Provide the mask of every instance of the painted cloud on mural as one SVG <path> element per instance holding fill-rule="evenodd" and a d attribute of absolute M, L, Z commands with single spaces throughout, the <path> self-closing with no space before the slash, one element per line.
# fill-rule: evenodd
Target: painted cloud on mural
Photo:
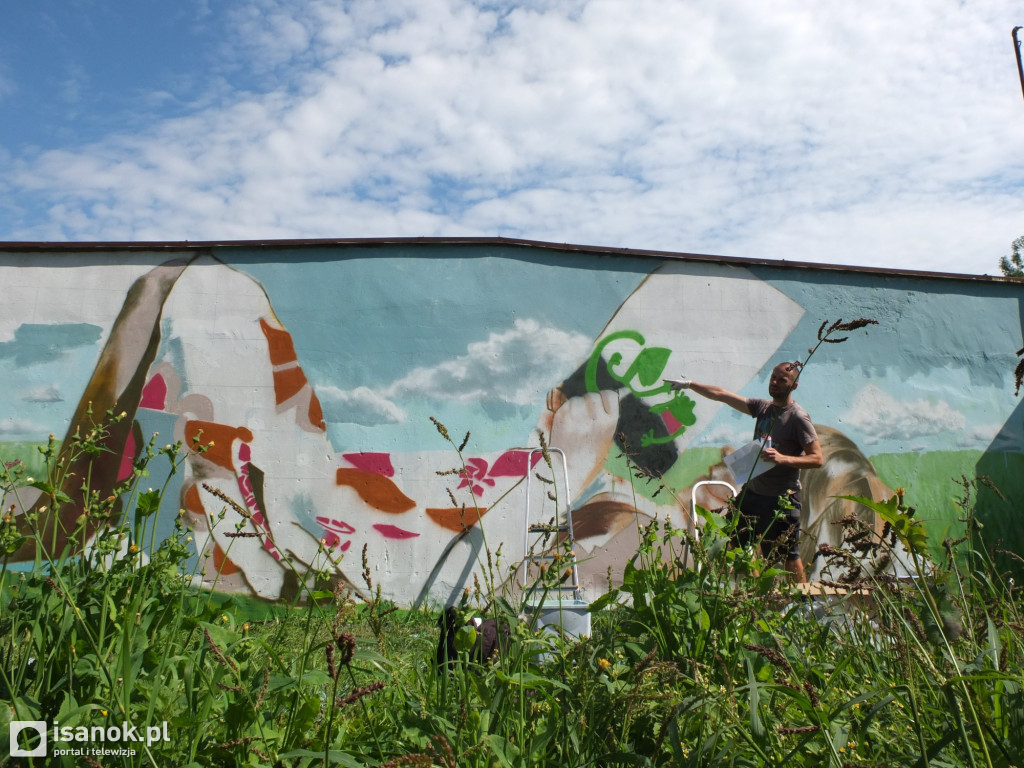
<path fill-rule="evenodd" d="M 432 368 L 417 368 L 389 387 L 387 393 L 393 397 L 420 395 L 440 400 L 475 401 L 490 405 L 508 403 L 515 405 L 536 404 L 545 391 L 557 381 L 566 360 L 580 359 L 588 352 L 592 341 L 579 334 L 567 333 L 556 328 L 544 327 L 536 320 L 517 317 L 511 329 L 490 333 L 487 340 L 469 343 L 465 355 L 444 362 Z"/>
<path fill-rule="evenodd" d="M 20 394 L 21 399 L 27 402 L 44 403 L 49 403 L 62 402 L 64 399 L 61 393 L 59 385 L 55 383 L 36 386 Z"/>
<path fill-rule="evenodd" d="M 399 424 L 408 421 L 408 414 L 390 399 L 373 389 L 363 386 L 344 391 L 334 386 L 323 386 L 316 388 L 323 407 L 324 418 L 327 423 L 352 423 L 370 427 L 385 424 Z"/>
<path fill-rule="evenodd" d="M 961 432 L 966 424 L 965 416 L 957 411 L 944 400 L 936 398 L 920 398 L 900 400 L 873 384 L 868 384 L 858 392 L 848 412 L 844 415 L 843 420 L 867 435 L 865 444 L 873 444 L 886 439 L 910 440 L 926 436 L 936 435 L 945 432 Z"/>
<path fill-rule="evenodd" d="M 469 342 L 465 354 L 430 367 L 416 367 L 397 380 L 378 389 L 363 386 L 347 391 L 330 386 L 317 388 L 327 423 L 354 423 L 366 426 L 407 422 L 408 412 L 398 403 L 411 397 L 436 401 L 475 402 L 488 409 L 535 405 L 547 390 L 558 381 L 558 373 L 566 361 L 584 357 L 593 341 L 579 334 L 543 326 L 535 319 L 517 318 L 510 329 L 490 333 L 485 341 Z"/>

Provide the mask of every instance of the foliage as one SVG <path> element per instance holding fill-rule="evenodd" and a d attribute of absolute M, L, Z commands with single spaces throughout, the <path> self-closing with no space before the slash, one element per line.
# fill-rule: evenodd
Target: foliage
<path fill-rule="evenodd" d="M 1011 245 L 1011 255 L 1000 257 L 1000 268 L 1004 276 L 1013 277 L 1024 277 L 1024 235 L 1015 239 Z"/>
<path fill-rule="evenodd" d="M 203 452 L 206 446 L 169 445 L 157 451 L 151 441 L 119 491 L 127 513 L 119 515 L 113 502 L 84 486 L 85 506 L 63 548 L 55 552 L 46 534 L 54 527 L 41 518 L 47 511 L 14 502 L 0 521 L 0 728 L 6 734 L 9 720 L 44 721 L 62 730 L 50 734 L 50 747 L 72 751 L 107 746 L 135 752 L 97 757 L 87 751 L 44 759 L 22 758 L 25 765 L 312 765 L 325 758 L 336 764 L 359 765 L 355 758 L 331 753 L 347 713 L 380 688 L 378 674 L 388 663 L 373 649 L 360 647 L 339 625 L 354 608 L 343 591 L 305 592 L 305 607 L 286 606 L 282 614 L 260 625 L 242 620 L 234 602 L 192 588 L 192 575 L 182 569 L 192 549 L 192 533 L 177 519 L 172 537 L 155 542 L 155 514 L 165 489 L 140 489 L 155 460 L 169 461 L 168 479 L 179 470 L 185 450 Z M 105 422 L 74 438 L 67 462 L 58 462 L 55 441 L 41 448 L 49 470 L 42 480 L 27 475 L 22 461 L 5 463 L 0 478 L 7 500 L 24 498 L 29 487 L 49 497 L 51 512 L 70 501 L 60 490 L 66 480 L 61 471 L 80 454 L 102 454 L 109 427 L 122 418 L 108 414 Z M 27 539 L 35 539 L 37 557 L 29 572 L 13 570 L 6 561 Z M 100 727 L 132 735 L 112 745 L 82 741 Z M 102 523 L 96 536 L 87 535 L 87 523 Z"/>

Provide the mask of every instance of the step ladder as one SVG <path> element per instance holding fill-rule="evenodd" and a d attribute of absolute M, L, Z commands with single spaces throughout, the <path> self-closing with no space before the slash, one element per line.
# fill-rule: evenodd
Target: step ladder
<path fill-rule="evenodd" d="M 536 614 L 538 626 L 575 638 L 591 635 L 591 620 L 588 602 L 582 598 L 576 554 L 566 456 L 560 448 L 548 448 L 546 452 L 553 473 L 554 499 L 554 516 L 547 522 L 533 519 L 537 511 L 531 510 L 532 472 L 527 472 L 524 532 L 524 549 L 521 582 L 524 600 L 524 610 L 529 614 Z M 566 575 L 555 584 L 541 584 L 539 578 L 531 578 L 543 564 L 549 566 L 556 563 L 560 571 L 564 567 Z M 527 466 L 533 468 L 535 454 L 544 457 L 545 451 L 538 447 L 530 450 Z M 562 542 L 568 542 L 569 557 L 562 555 L 566 548 Z M 561 474 L 561 494 L 558 487 Z"/>

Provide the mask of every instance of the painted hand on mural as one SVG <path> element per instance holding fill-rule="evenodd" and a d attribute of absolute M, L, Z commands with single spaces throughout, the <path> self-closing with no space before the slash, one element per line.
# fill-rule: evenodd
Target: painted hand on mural
<path fill-rule="evenodd" d="M 594 480 L 601 471 L 612 447 L 619 418 L 619 406 L 618 395 L 615 391 L 604 390 L 566 399 L 560 390 L 555 389 L 548 396 L 548 410 L 543 421 L 549 422 L 548 435 L 548 445 L 562 450 L 572 459 L 568 463 L 570 488 L 575 497 L 583 492 Z"/>

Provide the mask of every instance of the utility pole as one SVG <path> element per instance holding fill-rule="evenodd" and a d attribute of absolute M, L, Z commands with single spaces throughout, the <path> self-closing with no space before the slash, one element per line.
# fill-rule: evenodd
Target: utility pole
<path fill-rule="evenodd" d="M 1018 38 L 1018 31 L 1023 28 L 1020 26 L 1015 26 L 1012 31 L 1012 37 L 1014 44 L 1016 59 L 1022 90 L 1022 95 L 1024 95 L 1024 65 L 1022 65 L 1021 50 L 1021 42 Z"/>

